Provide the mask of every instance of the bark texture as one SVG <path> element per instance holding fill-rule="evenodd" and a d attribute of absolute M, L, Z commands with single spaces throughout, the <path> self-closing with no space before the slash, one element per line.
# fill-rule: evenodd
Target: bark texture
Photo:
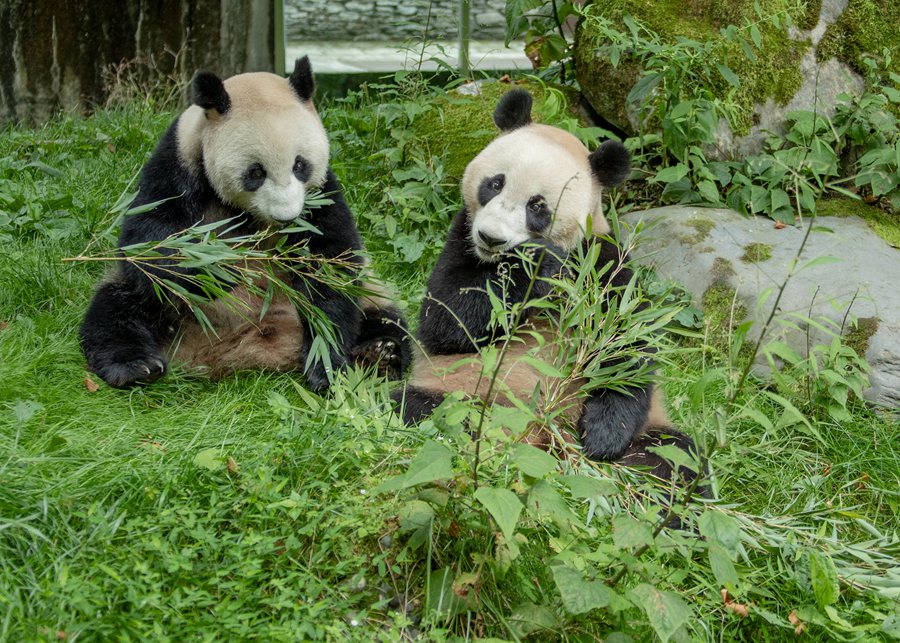
<path fill-rule="evenodd" d="M 223 76 L 249 71 L 272 71 L 274 67 L 274 31 L 273 2 L 267 0 L 4 0 L 0 4 L 0 121 L 42 122 L 60 110 L 85 111 L 104 103 L 112 90 L 110 70 L 117 65 L 134 61 L 136 74 L 173 76 L 185 82 L 199 69 L 209 69 Z"/>

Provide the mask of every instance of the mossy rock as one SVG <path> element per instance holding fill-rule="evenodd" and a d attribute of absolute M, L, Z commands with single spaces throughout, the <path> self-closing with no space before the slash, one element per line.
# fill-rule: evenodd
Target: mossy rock
<path fill-rule="evenodd" d="M 864 220 L 875 233 L 893 247 L 900 249 L 900 213 L 896 212 L 890 213 L 876 206 L 870 205 L 859 199 L 843 198 L 828 198 L 817 201 L 816 206 L 818 216 L 857 216 Z"/>
<path fill-rule="evenodd" d="M 575 52 L 576 75 L 586 97 L 595 109 L 612 123 L 630 134 L 637 134 L 635 116 L 627 113 L 626 98 L 641 72 L 640 62 L 623 53 L 616 68 L 606 57 L 602 35 L 593 29 L 591 16 L 599 16 L 624 25 L 623 16 L 630 15 L 641 25 L 658 34 L 663 42 L 672 43 L 683 37 L 704 42 L 720 41 L 721 58 L 717 62 L 727 66 L 740 78 L 741 88 L 736 92 L 722 75 L 714 75 L 708 87 L 701 88 L 720 98 L 727 98 L 736 104 L 736 132 L 745 133 L 753 123 L 754 106 L 771 98 L 780 104 L 786 104 L 802 84 L 800 61 L 811 45 L 807 39 L 791 40 L 784 23 L 778 27 L 756 16 L 753 1 L 690 0 L 686 2 L 675 0 L 595 0 L 586 11 L 588 16 L 580 25 L 576 35 Z M 813 1 L 789 4 L 781 0 L 759 0 L 763 17 L 785 11 L 800 29 L 807 29 L 817 23 L 820 2 Z M 720 30 L 730 25 L 744 26 L 751 21 L 758 26 L 762 46 L 755 50 L 755 62 L 749 59 L 738 44 L 725 42 Z"/>
<path fill-rule="evenodd" d="M 861 75 L 865 76 L 867 69 L 863 59 L 869 55 L 884 63 L 883 50 L 887 49 L 891 58 L 890 71 L 900 74 L 900 3 L 895 0 L 849 0 L 848 6 L 837 20 L 827 28 L 824 36 L 818 46 L 818 58 L 823 61 L 833 56 L 850 66 Z"/>
<path fill-rule="evenodd" d="M 753 242 L 744 246 L 744 252 L 740 260 L 747 263 L 760 263 L 769 260 L 772 256 L 772 245 L 763 243 Z"/>
<path fill-rule="evenodd" d="M 569 88 L 551 87 L 529 79 L 521 79 L 513 83 L 486 81 L 479 84 L 480 92 L 476 95 L 464 95 L 454 92 L 437 97 L 434 101 L 431 109 L 416 120 L 413 125 L 416 136 L 422 138 L 432 150 L 446 149 L 445 172 L 448 178 L 459 181 L 467 164 L 499 133 L 492 119 L 493 112 L 500 98 L 515 87 L 529 91 L 533 98 L 532 118 L 536 121 L 555 125 L 577 118 L 577 94 Z"/>

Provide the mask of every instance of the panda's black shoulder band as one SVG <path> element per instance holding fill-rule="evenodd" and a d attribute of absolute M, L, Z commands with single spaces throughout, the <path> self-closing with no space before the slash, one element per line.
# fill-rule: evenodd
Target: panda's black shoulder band
<path fill-rule="evenodd" d="M 193 103 L 206 110 L 210 109 L 214 109 L 221 114 L 227 113 L 231 106 L 231 101 L 222 81 L 218 76 L 213 73 L 205 71 L 198 71 L 194 77 L 192 85 L 192 95 Z"/>
<path fill-rule="evenodd" d="M 508 131 L 531 124 L 531 116 L 532 98 L 529 92 L 522 89 L 515 89 L 503 95 L 494 111 L 493 119 L 498 128 L 502 131 Z"/>
<path fill-rule="evenodd" d="M 289 78 L 290 84 L 300 99 L 305 101 L 311 99 L 315 88 L 314 79 L 310 62 L 308 56 L 304 56 L 301 58 L 296 59 L 294 69 Z"/>
<path fill-rule="evenodd" d="M 607 140 L 596 150 L 589 157 L 591 168 L 595 176 L 603 187 L 614 187 L 622 183 L 629 175 L 631 170 L 630 161 L 630 154 L 621 142 L 614 140 Z"/>

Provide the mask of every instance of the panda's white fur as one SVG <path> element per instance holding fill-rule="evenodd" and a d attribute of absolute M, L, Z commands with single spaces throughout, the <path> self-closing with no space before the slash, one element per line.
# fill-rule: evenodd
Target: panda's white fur
<path fill-rule="evenodd" d="M 525 92 L 514 90 L 501 99 L 493 118 L 502 131 L 465 169 L 462 184 L 464 207 L 452 224 L 448 239 L 428 282 L 428 291 L 420 312 L 417 348 L 409 381 L 394 397 L 407 423 L 414 423 L 429 415 L 448 393 L 461 393 L 468 397 L 486 397 L 491 379 L 478 353 L 478 347 L 490 343 L 491 305 L 485 287 L 490 284 L 494 290 L 506 274 L 515 276 L 503 294 L 509 304 L 550 295 L 549 286 L 541 278 L 528 287 L 518 247 L 525 243 L 536 244 L 532 256 L 544 253 L 539 275 L 543 277 L 557 275 L 565 257 L 593 236 L 609 234 L 610 226 L 603 215 L 601 197 L 603 188 L 619 184 L 629 173 L 629 156 L 620 143 L 606 142 L 592 153 L 573 135 L 557 128 L 530 122 L 531 97 Z M 590 458 L 623 461 L 650 466 L 656 474 L 666 476 L 672 472 L 667 462 L 646 451 L 646 447 L 673 441 L 680 446 L 690 447 L 690 439 L 671 428 L 660 392 L 652 386 L 635 386 L 631 396 L 608 390 L 584 391 L 584 381 L 566 382 L 540 372 L 525 357 L 531 355 L 553 364 L 561 343 L 580 339 L 555 337 L 552 324 L 537 316 L 520 325 L 516 339 L 509 344 L 488 403 L 505 405 L 538 397 L 545 412 L 567 417 L 580 436 L 584 451 Z M 609 263 L 614 267 L 605 276 L 615 288 L 628 283 L 631 274 L 618 247 L 595 236 L 594 243 L 601 243 L 599 268 Z M 532 432 L 526 439 L 546 446 L 548 435 Z M 532 204 L 542 218 L 529 221 L 528 209 Z"/>
<path fill-rule="evenodd" d="M 224 202 L 252 213 L 263 221 L 284 224 L 296 219 L 302 212 L 308 187 L 320 187 L 324 184 L 329 161 L 329 146 L 326 132 L 311 100 L 300 102 L 295 91 L 284 78 L 263 71 L 238 75 L 225 80 L 224 86 L 230 98 L 230 107 L 224 115 L 213 109 L 204 109 L 197 105 L 190 106 L 179 119 L 177 131 L 178 146 L 182 160 L 190 171 L 198 172 L 203 158 L 203 168 L 210 183 Z M 251 163 L 260 163 L 268 175 L 257 191 L 245 190 L 241 177 Z M 300 154 L 311 166 L 312 172 L 305 181 L 299 180 L 292 171 L 295 159 Z"/>
<path fill-rule="evenodd" d="M 357 282 L 363 275 L 362 243 L 338 181 L 329 168 L 329 139 L 312 101 L 314 83 L 308 58 L 299 58 L 289 79 L 263 72 L 242 74 L 223 80 L 208 72 L 199 72 L 192 81 L 193 102 L 168 129 L 141 173 L 138 194 L 131 206 L 153 206 L 123 219 L 120 247 L 164 239 L 194 226 L 230 219 L 231 236 L 247 235 L 271 228 L 283 228 L 303 215 L 318 231 L 288 231 L 285 248 L 304 246 L 310 256 L 348 262 L 348 278 Z M 98 288 L 81 328 L 81 342 L 89 367 L 112 386 L 123 387 L 154 380 L 165 373 L 169 359 L 216 377 L 241 369 L 303 370 L 314 389 L 327 387 L 330 377 L 321 361 L 305 369 L 313 336 L 289 297 L 279 293 L 269 302 L 240 285 L 225 299 L 210 300 L 200 307 L 214 330 L 208 334 L 186 307 L 160 301 L 145 270 L 200 295 L 190 277 L 196 270 L 161 261 L 138 268 L 125 262 Z M 353 298 L 322 284 L 280 275 L 331 321 L 341 344 L 330 356 L 334 369 L 354 360 L 398 376 L 410 359 L 402 315 L 387 299 Z M 311 210 L 305 208 L 309 192 L 315 189 L 323 192 L 333 203 Z M 265 289 L 265 278 L 257 285 Z"/>
<path fill-rule="evenodd" d="M 589 214 L 592 218 L 594 234 L 606 234 L 611 230 L 602 213 L 601 186 L 593 175 L 588 159 L 589 151 L 575 136 L 557 128 L 541 124 L 532 123 L 500 135 L 475 157 L 465 169 L 462 182 L 463 201 L 471 216 L 471 237 L 475 252 L 483 261 L 498 261 L 504 252 L 535 237 L 527 228 L 524 215 L 528 199 L 534 194 L 542 194 L 554 212 L 550 230 L 544 234 L 568 253 L 584 239 Z M 503 192 L 483 206 L 478 201 L 478 187 L 483 178 L 502 173 L 507 177 Z M 484 248 L 478 237 L 479 232 L 505 240 L 507 244 L 497 249 Z"/>

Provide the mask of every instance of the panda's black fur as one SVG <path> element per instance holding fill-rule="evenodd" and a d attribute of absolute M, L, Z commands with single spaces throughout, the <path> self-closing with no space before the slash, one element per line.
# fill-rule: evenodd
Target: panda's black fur
<path fill-rule="evenodd" d="M 531 95 L 521 90 L 513 90 L 501 98 L 493 117 L 502 134 L 468 165 L 463 182 L 465 207 L 455 216 L 442 252 L 429 278 L 426 297 L 420 310 L 417 338 L 421 353 L 416 356 L 410 381 L 393 395 L 405 422 L 412 425 L 431 414 L 449 392 L 483 396 L 485 391 L 479 364 L 459 366 L 463 360 L 491 341 L 491 305 L 485 286 L 503 281 L 505 301 L 511 304 L 548 295 L 550 286 L 543 280 L 535 280 L 530 290 L 522 255 L 514 250 L 526 243 L 533 248 L 530 256 L 539 258 L 538 277 L 558 276 L 569 253 L 578 245 L 600 243 L 598 270 L 613 264 L 617 269 L 605 272 L 614 291 L 630 282 L 633 276 L 616 245 L 586 232 L 587 210 L 593 208 L 593 232 L 603 234 L 610 231 L 600 209 L 600 188 L 619 185 L 630 172 L 630 156 L 619 142 L 607 141 L 591 154 L 565 132 L 530 122 Z M 619 461 L 649 469 L 654 475 L 667 479 L 673 475 L 671 464 L 646 448 L 669 443 L 690 451 L 694 441 L 672 428 L 664 412 L 660 393 L 650 384 L 621 392 L 607 388 L 590 392 L 578 413 L 577 422 L 583 451 L 589 458 L 604 461 Z M 559 195 L 513 195 L 496 207 L 505 208 L 514 202 L 539 218 L 547 205 L 543 196 L 558 204 L 556 215 L 572 218 L 582 217 L 580 229 L 546 230 L 546 226 L 518 213 L 520 229 L 505 223 L 506 238 L 501 238 L 502 224 L 485 233 L 481 228 L 473 234 L 473 219 L 494 198 L 500 198 L 508 181 L 517 181 L 520 190 L 538 190 L 543 182 L 533 168 L 545 168 L 548 173 L 559 172 L 555 163 L 574 157 L 579 181 L 563 187 Z M 535 166 L 522 165 L 528 162 L 499 156 L 490 148 L 505 139 L 502 155 L 527 157 L 526 145 L 546 140 L 549 159 L 536 154 Z M 510 246 L 492 257 L 489 250 L 508 241 Z M 694 475 L 682 467 L 677 473 L 683 480 Z M 574 200 L 563 206 L 563 194 L 567 189 Z M 522 390 L 528 395 L 532 380 Z M 590 188 L 583 174 L 590 174 Z M 517 169 L 528 175 L 516 177 Z M 502 402 L 498 394 L 491 402 Z M 555 185 L 567 178 L 561 175 Z"/>
<path fill-rule="evenodd" d="M 210 72 L 199 72 L 192 83 L 194 107 L 188 109 L 169 127 L 140 174 L 138 193 L 131 208 L 166 200 L 149 211 L 124 217 L 118 247 L 164 239 L 197 224 L 232 218 L 238 225 L 232 234 L 248 234 L 298 216 L 307 186 L 321 190 L 333 203 L 311 210 L 307 220 L 322 233 L 292 232 L 284 247 L 305 242 L 310 255 L 326 258 L 347 257 L 361 267 L 363 245 L 338 180 L 328 165 L 327 137 L 312 104 L 314 81 L 307 57 L 297 60 L 289 80 L 269 74 L 246 74 L 223 81 Z M 89 368 L 114 388 L 152 381 L 163 375 L 185 329 L 197 324 L 188 310 L 160 300 L 149 277 L 128 262 L 122 262 L 96 291 L 81 326 L 80 341 Z M 360 301 L 315 282 L 308 284 L 295 277 L 293 285 L 334 324 L 341 346 L 329 356 L 335 370 L 354 360 L 377 366 L 396 378 L 408 364 L 411 356 L 404 320 L 398 309 L 387 299 L 375 297 Z M 208 373 L 216 376 L 247 368 L 303 369 L 314 338 L 307 323 L 299 318 L 292 306 L 282 301 L 254 323 L 227 328 L 216 337 L 203 337 L 193 354 Z M 257 127 L 274 140 L 259 142 L 262 157 L 269 153 L 266 143 L 282 144 L 274 139 L 295 137 L 297 150 L 288 150 L 294 160 L 290 190 L 282 194 L 273 172 L 266 193 L 259 189 L 259 173 L 264 183 L 269 175 L 264 171 L 234 177 L 235 169 L 215 167 L 217 160 L 203 155 L 206 128 L 223 127 L 236 112 L 238 121 L 232 123 L 251 145 L 257 143 L 257 132 L 242 132 L 241 127 Z M 177 276 L 194 272 L 162 261 L 146 268 L 196 292 L 196 285 Z M 327 388 L 329 379 L 322 362 L 317 360 L 305 374 L 312 388 Z M 271 202 L 288 213 L 262 212 L 229 201 L 220 193 L 230 191 L 263 209 Z M 220 140 L 207 146 L 236 157 L 227 161 L 244 161 L 242 147 L 228 148 L 229 140 Z M 211 163 L 220 186 L 211 180 Z M 255 301 L 255 311 L 262 312 L 261 302 Z"/>

